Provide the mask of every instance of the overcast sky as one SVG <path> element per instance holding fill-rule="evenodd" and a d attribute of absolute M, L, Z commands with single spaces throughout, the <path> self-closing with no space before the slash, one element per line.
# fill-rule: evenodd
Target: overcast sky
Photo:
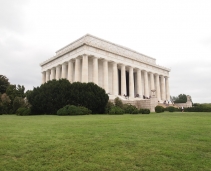
<path fill-rule="evenodd" d="M 9 78 L 10 83 L 15 84 L 20 84 L 31 90 L 41 84 L 41 70 L 40 63 L 55 55 L 56 51 L 88 33 L 98 37 L 129 48 L 156 59 L 157 64 L 171 69 L 170 76 L 170 96 L 177 96 L 182 93 L 191 96 L 194 103 L 211 103 L 211 4 L 211 0 L 108 0 L 0 0 L 0 74 Z"/>

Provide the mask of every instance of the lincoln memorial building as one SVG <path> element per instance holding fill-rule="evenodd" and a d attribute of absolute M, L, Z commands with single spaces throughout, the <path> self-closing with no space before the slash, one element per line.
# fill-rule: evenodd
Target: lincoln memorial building
<path fill-rule="evenodd" d="M 141 100 L 145 97 L 149 98 L 154 96 L 158 101 L 162 102 L 166 100 L 170 101 L 169 80 L 169 75 L 170 69 L 160 66 L 156 64 L 156 59 L 142 54 L 130 49 L 113 43 L 91 35 L 87 34 L 57 51 L 56 55 L 45 61 L 40 64 L 42 68 L 42 84 L 50 80 L 54 79 L 58 80 L 62 78 L 69 80 L 71 82 L 93 82 L 104 89 L 108 94 L 110 99 L 114 99 L 115 97 L 119 97 L 122 99 L 127 99 L 123 96 L 129 96 L 130 101 L 138 99 Z"/>

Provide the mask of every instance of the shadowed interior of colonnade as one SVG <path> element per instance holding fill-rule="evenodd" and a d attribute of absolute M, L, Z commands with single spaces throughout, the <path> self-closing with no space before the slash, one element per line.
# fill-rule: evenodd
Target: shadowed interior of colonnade
<path fill-rule="evenodd" d="M 121 71 L 122 70 L 118 69 L 118 89 L 119 89 L 118 93 L 119 95 L 125 95 L 123 94 L 122 94 L 121 87 Z M 126 74 L 125 73 L 126 77 L 126 95 L 125 93 L 126 96 L 130 96 L 129 91 L 129 72 L 128 71 L 125 72 Z M 135 86 L 134 87 L 135 89 Z"/>

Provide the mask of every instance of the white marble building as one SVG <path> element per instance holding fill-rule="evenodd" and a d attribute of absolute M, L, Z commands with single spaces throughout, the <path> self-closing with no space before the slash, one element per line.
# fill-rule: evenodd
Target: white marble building
<path fill-rule="evenodd" d="M 56 55 L 45 61 L 40 64 L 42 68 L 42 84 L 50 80 L 63 78 L 67 79 L 71 82 L 93 82 L 105 89 L 105 90 L 110 96 L 110 98 L 119 96 L 128 95 L 132 99 L 138 95 L 141 100 L 143 96 L 148 97 L 155 95 L 160 102 L 166 100 L 170 101 L 169 84 L 169 75 L 170 69 L 160 66 L 156 64 L 156 59 L 147 56 L 130 49 L 107 41 L 88 34 L 87 34 L 57 51 Z M 156 90 L 154 94 L 151 90 Z"/>

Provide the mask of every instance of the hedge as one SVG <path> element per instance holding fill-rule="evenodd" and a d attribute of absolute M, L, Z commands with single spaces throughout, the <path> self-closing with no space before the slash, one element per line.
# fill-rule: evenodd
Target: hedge
<path fill-rule="evenodd" d="M 62 108 L 57 111 L 57 115 L 63 116 L 68 115 L 82 115 L 91 114 L 91 110 L 90 110 L 87 108 L 82 106 L 66 105 L 66 106 Z"/>
<path fill-rule="evenodd" d="M 124 114 L 125 111 L 119 107 L 117 106 L 112 106 L 109 112 L 109 114 Z"/>
<path fill-rule="evenodd" d="M 162 106 L 156 106 L 155 109 L 156 114 L 157 113 L 161 113 L 164 112 L 164 107 Z"/>
<path fill-rule="evenodd" d="M 194 107 L 189 107 L 184 109 L 185 112 L 211 112 L 211 107 L 207 106 L 196 106 Z"/>

